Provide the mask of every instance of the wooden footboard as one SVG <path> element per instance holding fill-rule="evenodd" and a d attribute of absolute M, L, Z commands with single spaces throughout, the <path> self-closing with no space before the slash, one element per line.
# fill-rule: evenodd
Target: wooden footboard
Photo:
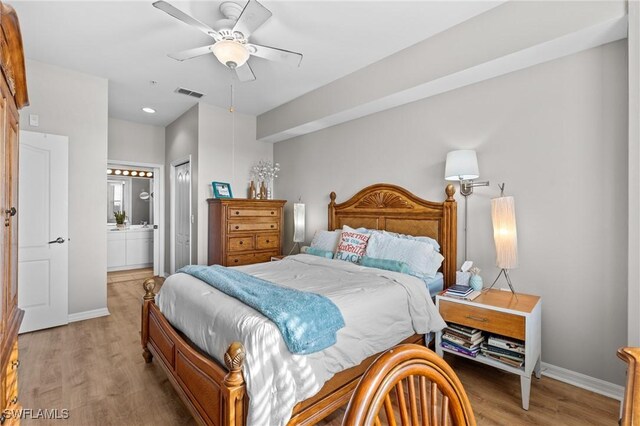
<path fill-rule="evenodd" d="M 144 360 L 149 364 L 155 357 L 166 372 L 170 381 L 185 404 L 199 423 L 204 425 L 245 426 L 248 402 L 242 370 L 246 350 L 240 342 L 233 342 L 225 354 L 225 367 L 196 348 L 189 340 L 174 329 L 162 314 L 154 301 L 155 280 L 151 278 L 144 281 L 143 286 L 145 293 L 143 297 L 141 339 Z M 304 426 L 313 425 L 347 403 L 360 378 L 367 368 L 380 354 L 375 354 L 356 366 L 339 373 L 329 380 L 317 394 L 310 398 L 297 404 L 294 408 L 289 426 L 297 425 Z M 414 335 L 401 343 L 424 343 L 424 335 Z"/>
<path fill-rule="evenodd" d="M 143 356 L 146 362 L 150 363 L 154 357 L 160 360 L 160 364 L 166 372 L 170 381 L 185 404 L 199 423 L 204 425 L 227 426 L 245 425 L 248 402 L 242 370 L 245 354 L 243 345 L 237 342 L 232 343 L 225 355 L 226 368 L 199 351 L 192 345 L 171 326 L 155 304 L 153 291 L 155 287 L 155 280 L 151 278 L 142 283 L 145 290 L 142 311 L 142 338 Z"/>

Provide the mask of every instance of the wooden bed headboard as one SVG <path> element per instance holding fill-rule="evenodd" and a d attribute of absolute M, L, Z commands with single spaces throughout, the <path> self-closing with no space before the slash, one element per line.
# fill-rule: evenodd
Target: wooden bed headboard
<path fill-rule="evenodd" d="M 345 225 L 355 228 L 362 227 L 418 236 L 427 236 L 433 238 L 439 242 L 444 259 L 441 269 L 444 276 L 444 288 L 455 284 L 456 259 L 457 253 L 457 204 L 453 196 L 456 190 L 452 184 L 447 185 L 445 192 L 448 198 L 443 202 L 433 202 L 421 199 L 405 189 L 395 185 L 387 184 L 377 184 L 364 188 L 348 200 L 342 203 L 336 203 L 336 193 L 331 191 L 328 209 L 328 230 L 340 229 Z"/>

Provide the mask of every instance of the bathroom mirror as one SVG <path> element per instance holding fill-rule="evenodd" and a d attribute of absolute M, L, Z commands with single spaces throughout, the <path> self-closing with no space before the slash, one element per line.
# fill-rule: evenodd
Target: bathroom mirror
<path fill-rule="evenodd" d="M 126 212 L 126 220 L 128 224 L 136 225 L 153 223 L 153 179 L 133 177 L 124 177 L 120 178 L 109 178 L 107 182 L 107 224 L 115 224 L 114 211 L 122 211 Z"/>

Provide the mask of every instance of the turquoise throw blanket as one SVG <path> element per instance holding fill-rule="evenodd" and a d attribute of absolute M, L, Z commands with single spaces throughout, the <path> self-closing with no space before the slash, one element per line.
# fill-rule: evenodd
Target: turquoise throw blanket
<path fill-rule="evenodd" d="M 335 304 L 325 297 L 317 294 L 284 287 L 239 271 L 218 265 L 206 266 L 191 265 L 182 268 L 178 272 L 189 274 L 199 279 L 230 296 L 239 300 L 263 314 L 273 322 L 279 329 L 290 352 L 297 354 L 308 354 L 320 351 L 336 343 L 336 332 L 346 325 L 341 313 Z"/>

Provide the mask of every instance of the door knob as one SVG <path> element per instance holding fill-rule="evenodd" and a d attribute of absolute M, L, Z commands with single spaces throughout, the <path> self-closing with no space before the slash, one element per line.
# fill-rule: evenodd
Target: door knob
<path fill-rule="evenodd" d="M 63 244 L 65 241 L 65 239 L 61 237 L 58 237 L 58 238 L 52 241 L 49 241 L 48 244 L 52 244 L 56 243 L 59 244 Z"/>
<path fill-rule="evenodd" d="M 5 212 L 6 215 L 9 216 L 15 216 L 17 212 L 17 209 L 14 207 L 9 208 L 11 209 L 6 209 Z"/>

